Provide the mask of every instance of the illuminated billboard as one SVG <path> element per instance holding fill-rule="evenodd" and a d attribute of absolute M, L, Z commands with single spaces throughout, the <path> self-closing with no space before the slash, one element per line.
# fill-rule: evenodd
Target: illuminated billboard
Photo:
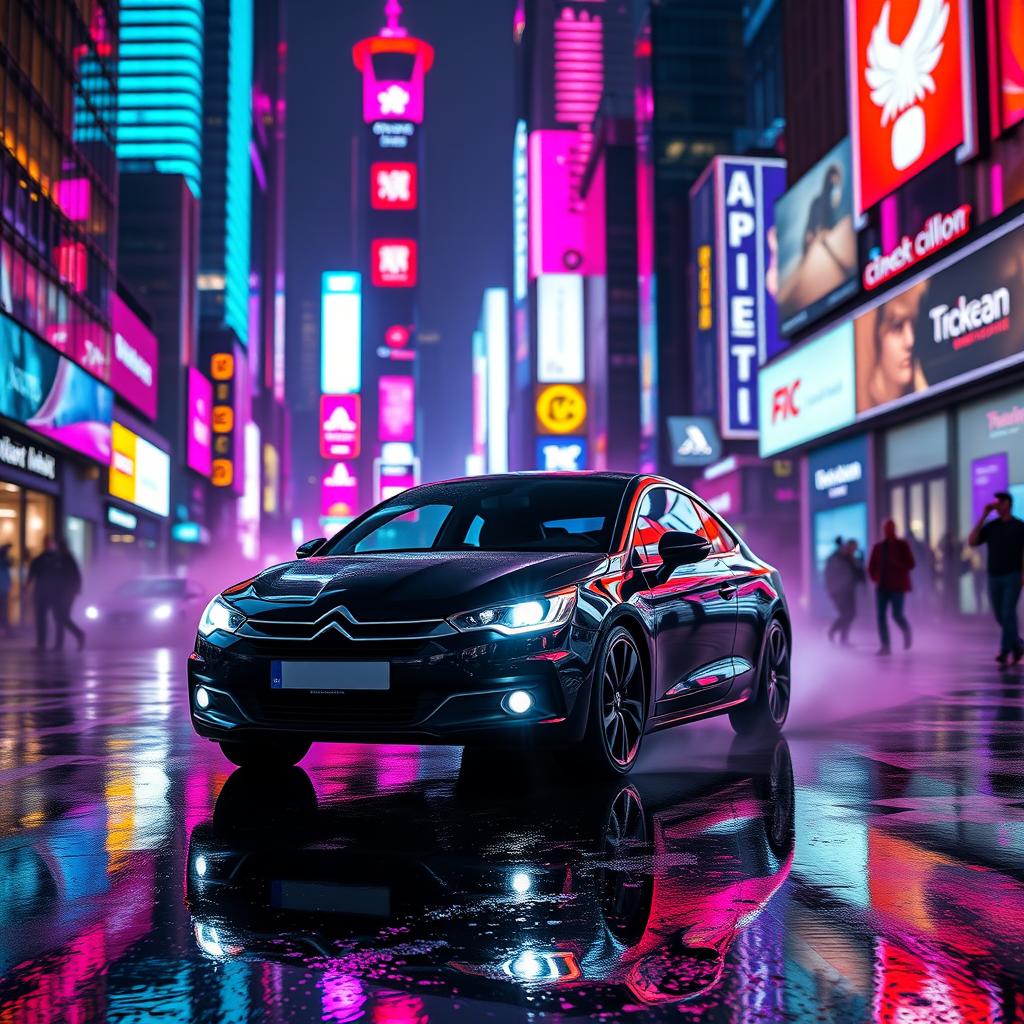
<path fill-rule="evenodd" d="M 420 124 L 424 115 L 425 76 L 434 63 L 434 50 L 428 43 L 410 36 L 399 23 L 400 7 L 396 4 L 388 6 L 388 23 L 377 36 L 360 41 L 353 47 L 353 61 L 363 77 L 363 117 L 367 124 L 383 121 L 402 120 Z"/>
<path fill-rule="evenodd" d="M 378 378 L 378 433 L 380 442 L 413 442 L 415 438 L 415 382 L 412 376 L 383 375 Z"/>
<path fill-rule="evenodd" d="M 567 384 L 554 384 L 538 389 L 535 408 L 538 433 L 547 434 L 572 434 L 581 430 L 587 422 L 587 402 L 584 392 L 578 387 Z"/>
<path fill-rule="evenodd" d="M 546 273 L 593 273 L 586 264 L 586 226 L 583 207 L 575 192 L 571 175 L 574 150 L 577 145 L 578 133 L 574 130 L 544 130 L 530 133 L 528 140 L 528 195 L 529 277 L 534 278 Z"/>
<path fill-rule="evenodd" d="M 488 472 L 501 473 L 508 471 L 508 435 L 509 393 L 508 362 L 509 358 L 508 319 L 509 307 L 507 290 L 499 288 L 490 288 L 485 291 L 482 322 L 486 357 L 487 420 L 486 441 Z"/>
<path fill-rule="evenodd" d="M 854 175 L 854 204 L 858 213 L 870 208 L 941 157 L 960 147 L 962 155 L 971 155 L 976 147 L 971 46 L 971 0 L 922 0 L 895 4 L 890 0 L 847 0 L 847 59 Z"/>
<path fill-rule="evenodd" d="M 1024 5 L 1018 0 L 989 0 L 989 62 L 991 74 L 990 89 L 992 116 L 992 135 L 996 136 L 1024 120 Z"/>
<path fill-rule="evenodd" d="M 322 479 L 321 494 L 321 515 L 326 518 L 345 519 L 355 515 L 358 507 L 358 481 L 347 464 L 343 462 L 336 462 Z"/>
<path fill-rule="evenodd" d="M 780 338 L 775 293 L 777 282 L 773 211 L 785 183 L 785 162 L 777 160 L 725 157 L 716 159 L 712 166 L 716 181 L 716 227 L 719 352 L 718 356 L 720 425 L 723 438 L 753 438 L 757 436 L 757 367 L 786 347 Z"/>
<path fill-rule="evenodd" d="M 539 470 L 555 472 L 582 471 L 587 469 L 587 439 L 583 437 L 537 437 L 536 442 L 536 465 Z"/>
<path fill-rule="evenodd" d="M 766 457 L 824 435 L 853 423 L 855 418 L 855 390 L 853 329 L 851 323 L 844 323 L 815 340 L 802 345 L 761 369 L 758 375 L 760 456 Z"/>
<path fill-rule="evenodd" d="M 112 423 L 112 454 L 109 472 L 109 491 L 112 496 L 162 517 L 168 517 L 170 510 L 170 458 L 168 454 L 116 421 Z"/>
<path fill-rule="evenodd" d="M 213 385 L 201 372 L 191 366 L 188 371 L 187 392 L 188 413 L 187 420 L 188 437 L 187 442 L 187 464 L 189 468 L 207 477 L 211 476 L 212 466 L 212 425 Z"/>
<path fill-rule="evenodd" d="M 362 315 L 361 274 L 353 272 L 327 272 L 322 275 L 321 357 L 321 393 L 331 395 L 357 393 L 361 386 Z"/>
<path fill-rule="evenodd" d="M 361 447 L 361 400 L 359 395 L 322 395 L 320 407 L 320 452 L 324 458 L 344 460 L 358 458 Z"/>
<path fill-rule="evenodd" d="M 370 193 L 371 207 L 376 210 L 413 210 L 417 207 L 418 197 L 418 166 L 414 163 L 375 162 L 371 164 L 370 177 L 371 188 Z"/>
<path fill-rule="evenodd" d="M 513 299 L 517 305 L 526 299 L 528 291 L 528 252 L 529 248 L 527 140 L 528 134 L 526 121 L 520 119 L 516 125 L 513 152 L 513 234 L 514 238 L 513 253 Z"/>
<path fill-rule="evenodd" d="M 857 409 L 860 414 L 908 402 L 940 387 L 950 387 L 964 379 L 992 372 L 996 366 L 1006 366 L 1024 359 L 1024 273 L 1024 218 L 1019 218 L 988 238 L 931 269 L 927 275 L 894 293 L 856 318 Z"/>
<path fill-rule="evenodd" d="M 110 463 L 113 396 L 112 390 L 4 315 L 0 314 L 0 367 L 4 367 L 0 385 L 0 416 L 25 424 L 37 432 L 79 453 L 106 465 Z"/>
<path fill-rule="evenodd" d="M 850 141 L 847 137 L 822 158 L 779 199 L 775 206 L 775 221 L 778 249 L 778 307 L 781 332 L 787 335 L 802 328 L 858 291 L 858 247 L 853 215 L 853 191 Z"/>
<path fill-rule="evenodd" d="M 113 341 L 110 364 L 110 384 L 119 395 L 141 411 L 151 420 L 157 417 L 157 392 L 158 343 L 155 336 L 116 293 L 111 299 L 112 307 Z"/>
<path fill-rule="evenodd" d="M 411 288 L 417 284 L 417 242 L 412 239 L 374 239 L 371 244 L 371 268 L 372 282 L 375 287 L 390 288 Z"/>
<path fill-rule="evenodd" d="M 538 327 L 537 350 L 537 380 L 542 383 L 581 383 L 585 377 L 584 316 L 584 300 L 583 277 L 575 274 L 543 274 L 537 280 L 537 309 Z"/>

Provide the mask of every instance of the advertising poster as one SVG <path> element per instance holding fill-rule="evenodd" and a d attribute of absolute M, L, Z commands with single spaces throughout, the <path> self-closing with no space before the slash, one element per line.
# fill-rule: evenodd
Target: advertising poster
<path fill-rule="evenodd" d="M 141 411 L 151 420 L 157 417 L 157 386 L 158 346 L 156 337 L 118 296 L 114 294 L 112 301 L 113 340 L 111 354 L 109 380 L 112 387 L 121 397 Z"/>
<path fill-rule="evenodd" d="M 582 383 L 584 379 L 584 303 L 583 276 L 576 274 L 543 274 L 537 280 L 538 355 L 537 378 L 540 383 Z"/>
<path fill-rule="evenodd" d="M 909 400 L 941 385 L 947 386 L 972 373 L 990 369 L 993 364 L 1024 357 L 1024 234 L 1019 220 L 1007 231 L 978 250 L 953 262 L 923 281 L 908 286 L 877 307 L 856 318 L 857 410 L 859 414 Z"/>
<path fill-rule="evenodd" d="M 1000 491 L 1009 491 L 1010 483 L 1008 454 L 1003 452 L 974 459 L 971 463 L 971 487 L 972 503 L 971 524 L 978 522 L 986 505 L 993 500 L 993 495 Z"/>
<path fill-rule="evenodd" d="M 121 424 L 114 421 L 112 425 L 112 455 L 109 473 L 109 491 L 112 496 L 163 517 L 169 516 L 170 507 L 170 459 L 169 455 Z"/>
<path fill-rule="evenodd" d="M 722 437 L 733 439 L 757 437 L 757 367 L 783 349 L 779 339 L 776 297 L 778 282 L 777 257 L 773 219 L 774 204 L 784 188 L 785 163 L 774 160 L 721 158 L 716 163 L 716 244 L 718 251 L 718 316 L 719 324 L 720 422 Z"/>
<path fill-rule="evenodd" d="M 345 395 L 335 396 L 323 395 L 321 399 L 321 456 L 331 459 L 353 459 L 359 457 L 361 445 L 361 404 L 359 395 Z"/>
<path fill-rule="evenodd" d="M 326 394 L 342 394 L 358 392 L 361 386 L 362 315 L 362 279 L 360 274 L 352 272 L 326 272 L 322 275 L 321 298 L 321 393 Z"/>
<path fill-rule="evenodd" d="M 381 376 L 378 381 L 378 419 L 379 441 L 384 442 L 413 442 L 415 438 L 415 385 L 414 378 L 405 376 Z"/>
<path fill-rule="evenodd" d="M 358 503 L 358 482 L 347 464 L 338 461 L 322 480 L 321 501 L 321 516 L 329 518 L 349 518 L 356 514 Z"/>
<path fill-rule="evenodd" d="M 587 469 L 587 440 L 583 437 L 565 437 L 561 438 L 545 437 L 537 437 L 536 442 L 536 465 L 539 470 L 556 472 L 579 471 Z"/>
<path fill-rule="evenodd" d="M 852 325 L 847 322 L 763 368 L 758 375 L 760 415 L 760 455 L 765 458 L 855 422 L 854 346 Z"/>
<path fill-rule="evenodd" d="M 990 19 L 990 65 L 992 69 L 993 137 L 998 135 L 1024 120 L 1024 4 L 1019 0 L 989 0 Z"/>
<path fill-rule="evenodd" d="M 190 468 L 206 477 L 210 476 L 212 468 L 212 426 L 211 421 L 213 402 L 213 384 L 196 368 L 188 368 L 188 418 L 187 463 Z"/>
<path fill-rule="evenodd" d="M 113 397 L 112 390 L 7 318 L 0 315 L 0 415 L 25 424 L 39 433 L 85 456 L 105 465 L 110 464 Z"/>
<path fill-rule="evenodd" d="M 870 208 L 941 157 L 965 143 L 973 149 L 974 102 L 971 93 L 972 71 L 970 57 L 970 0 L 922 0 L 895 4 L 890 0 L 847 0 L 847 55 L 856 209 L 859 213 Z"/>
<path fill-rule="evenodd" d="M 718 343 L 716 308 L 717 290 L 715 276 L 715 174 L 710 170 L 695 184 L 690 193 L 691 252 L 690 271 L 692 334 L 694 341 L 693 368 L 693 395 L 696 413 L 709 416 L 717 413 Z"/>
<path fill-rule="evenodd" d="M 850 142 L 848 138 L 837 145 L 806 173 L 775 205 L 775 222 L 778 246 L 778 303 L 781 333 L 789 334 L 805 326 L 858 291 L 858 244 L 853 222 L 853 195 Z"/>

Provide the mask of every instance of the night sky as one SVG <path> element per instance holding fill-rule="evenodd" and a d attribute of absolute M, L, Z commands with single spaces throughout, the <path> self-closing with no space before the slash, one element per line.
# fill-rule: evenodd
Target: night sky
<path fill-rule="evenodd" d="M 511 168 L 513 124 L 512 0 L 403 0 L 405 27 L 436 46 L 436 62 L 427 80 L 420 283 L 420 329 L 440 333 L 440 342 L 423 347 L 421 378 L 424 425 L 422 450 L 424 480 L 463 474 L 470 438 L 470 348 L 485 286 L 508 284 L 511 264 Z M 344 268 L 350 263 L 351 143 L 353 132 L 362 132 L 360 79 L 351 61 L 352 44 L 377 32 L 384 22 L 384 0 L 291 0 L 289 11 L 287 217 L 288 221 L 287 288 L 289 338 L 298 339 L 302 300 L 318 302 L 321 271 Z"/>

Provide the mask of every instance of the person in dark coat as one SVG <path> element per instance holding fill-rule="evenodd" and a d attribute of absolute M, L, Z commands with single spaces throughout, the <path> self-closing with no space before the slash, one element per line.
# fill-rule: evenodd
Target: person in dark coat
<path fill-rule="evenodd" d="M 826 561 L 824 572 L 825 588 L 837 611 L 837 616 L 830 626 L 827 635 L 831 641 L 838 635 L 840 642 L 844 645 L 848 644 L 848 635 L 856 614 L 856 587 L 864 578 L 863 570 L 856 556 L 857 550 L 856 540 L 837 537 L 835 549 Z"/>
<path fill-rule="evenodd" d="M 50 536 L 45 538 L 42 552 L 33 558 L 30 564 L 26 586 L 32 595 L 36 633 L 36 648 L 42 650 L 46 648 L 49 616 L 53 615 L 56 622 L 56 609 L 60 587 L 60 562 L 56 541 Z"/>
<path fill-rule="evenodd" d="M 56 627 L 55 646 L 57 650 L 63 650 L 65 630 L 69 631 L 76 639 L 80 651 L 85 645 L 85 633 L 71 618 L 73 605 L 82 587 L 82 575 L 77 562 L 66 541 L 62 537 L 57 543 L 57 553 L 59 565 L 60 584 L 57 593 L 55 613 Z"/>
<path fill-rule="evenodd" d="M 893 619 L 903 633 L 904 649 L 910 649 L 912 642 L 912 632 L 904 613 L 905 595 L 912 589 L 910 574 L 916 563 L 910 544 L 897 536 L 895 522 L 890 518 L 882 523 L 883 538 L 873 546 L 869 559 L 868 574 L 876 586 L 877 618 L 880 645 L 879 654 L 886 655 L 891 653 L 888 619 L 888 607 L 892 607 Z"/>

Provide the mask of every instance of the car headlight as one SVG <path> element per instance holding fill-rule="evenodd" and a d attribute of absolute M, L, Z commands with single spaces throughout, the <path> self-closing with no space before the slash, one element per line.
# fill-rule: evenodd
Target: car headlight
<path fill-rule="evenodd" d="M 91 621 L 97 621 L 100 617 L 100 610 L 94 605 L 88 605 L 85 610 L 85 618 Z"/>
<path fill-rule="evenodd" d="M 517 635 L 560 626 L 569 620 L 575 607 L 576 595 L 575 587 L 541 597 L 489 607 L 453 616 L 449 621 L 457 630 L 466 631 L 486 629 L 509 635 Z"/>
<path fill-rule="evenodd" d="M 207 637 L 217 630 L 234 633 L 238 630 L 245 621 L 245 616 L 225 602 L 220 596 L 216 596 L 209 602 L 200 619 L 198 630 L 202 636 Z"/>
<path fill-rule="evenodd" d="M 152 616 L 154 620 L 161 621 L 167 621 L 172 617 L 174 609 L 172 605 L 164 603 L 156 606 L 152 611 Z"/>

